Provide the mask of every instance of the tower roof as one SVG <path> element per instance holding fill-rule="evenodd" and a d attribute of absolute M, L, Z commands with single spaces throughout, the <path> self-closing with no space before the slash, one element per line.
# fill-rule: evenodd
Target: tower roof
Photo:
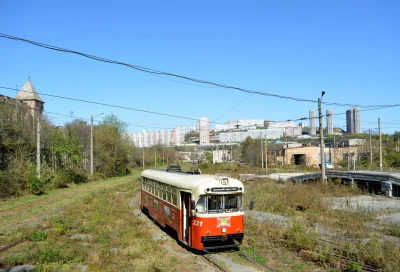
<path fill-rule="evenodd" d="M 28 79 L 16 96 L 15 99 L 23 101 L 32 100 L 39 101 L 43 103 L 44 103 L 42 99 L 41 99 L 29 78 Z"/>

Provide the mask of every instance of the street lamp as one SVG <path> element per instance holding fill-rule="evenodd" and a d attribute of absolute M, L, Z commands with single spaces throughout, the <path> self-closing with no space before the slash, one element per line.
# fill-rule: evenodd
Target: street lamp
<path fill-rule="evenodd" d="M 94 162 L 93 155 L 93 123 L 94 119 L 103 114 L 104 113 L 101 113 L 96 116 L 95 117 L 91 116 L 91 126 L 90 143 L 91 149 L 90 153 L 91 151 L 90 162 L 91 166 L 90 170 L 90 174 L 93 175 L 94 171 L 93 160 Z"/>
<path fill-rule="evenodd" d="M 319 122 L 320 140 L 320 153 L 321 171 L 321 179 L 324 183 L 326 181 L 325 176 L 325 165 L 324 146 L 323 134 L 322 115 L 322 105 L 321 107 L 322 101 L 322 97 L 324 96 L 325 92 L 326 91 L 322 91 L 321 98 L 318 98 L 318 102 L 319 118 Z"/>

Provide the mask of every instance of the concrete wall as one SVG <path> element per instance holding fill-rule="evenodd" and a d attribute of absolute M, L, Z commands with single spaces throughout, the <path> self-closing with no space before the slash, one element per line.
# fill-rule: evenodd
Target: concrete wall
<path fill-rule="evenodd" d="M 301 147 L 285 149 L 284 160 L 284 164 L 291 164 L 292 160 L 296 154 L 302 154 L 306 155 L 306 165 L 309 166 L 318 166 L 320 162 L 320 147 L 310 146 L 312 147 Z M 329 148 L 325 148 L 324 153 L 326 157 L 329 156 Z"/>

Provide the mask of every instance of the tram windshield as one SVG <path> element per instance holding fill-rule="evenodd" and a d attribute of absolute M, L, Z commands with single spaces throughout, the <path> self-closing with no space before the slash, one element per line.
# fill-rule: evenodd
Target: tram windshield
<path fill-rule="evenodd" d="M 242 194 L 229 194 L 227 195 L 204 195 L 200 196 L 197 202 L 196 207 L 196 212 L 204 214 L 209 213 L 209 214 L 216 213 L 224 213 L 237 212 L 242 210 Z"/>

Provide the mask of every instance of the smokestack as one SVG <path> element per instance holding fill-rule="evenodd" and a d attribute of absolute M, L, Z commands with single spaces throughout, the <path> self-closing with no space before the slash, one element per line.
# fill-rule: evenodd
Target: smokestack
<path fill-rule="evenodd" d="M 310 110 L 309 113 L 309 120 L 310 134 L 312 135 L 316 135 L 316 125 L 315 112 L 314 110 Z"/>
<path fill-rule="evenodd" d="M 332 135 L 333 133 L 333 117 L 332 115 L 333 111 L 329 109 L 326 111 L 327 125 L 327 133 L 328 135 Z"/>

